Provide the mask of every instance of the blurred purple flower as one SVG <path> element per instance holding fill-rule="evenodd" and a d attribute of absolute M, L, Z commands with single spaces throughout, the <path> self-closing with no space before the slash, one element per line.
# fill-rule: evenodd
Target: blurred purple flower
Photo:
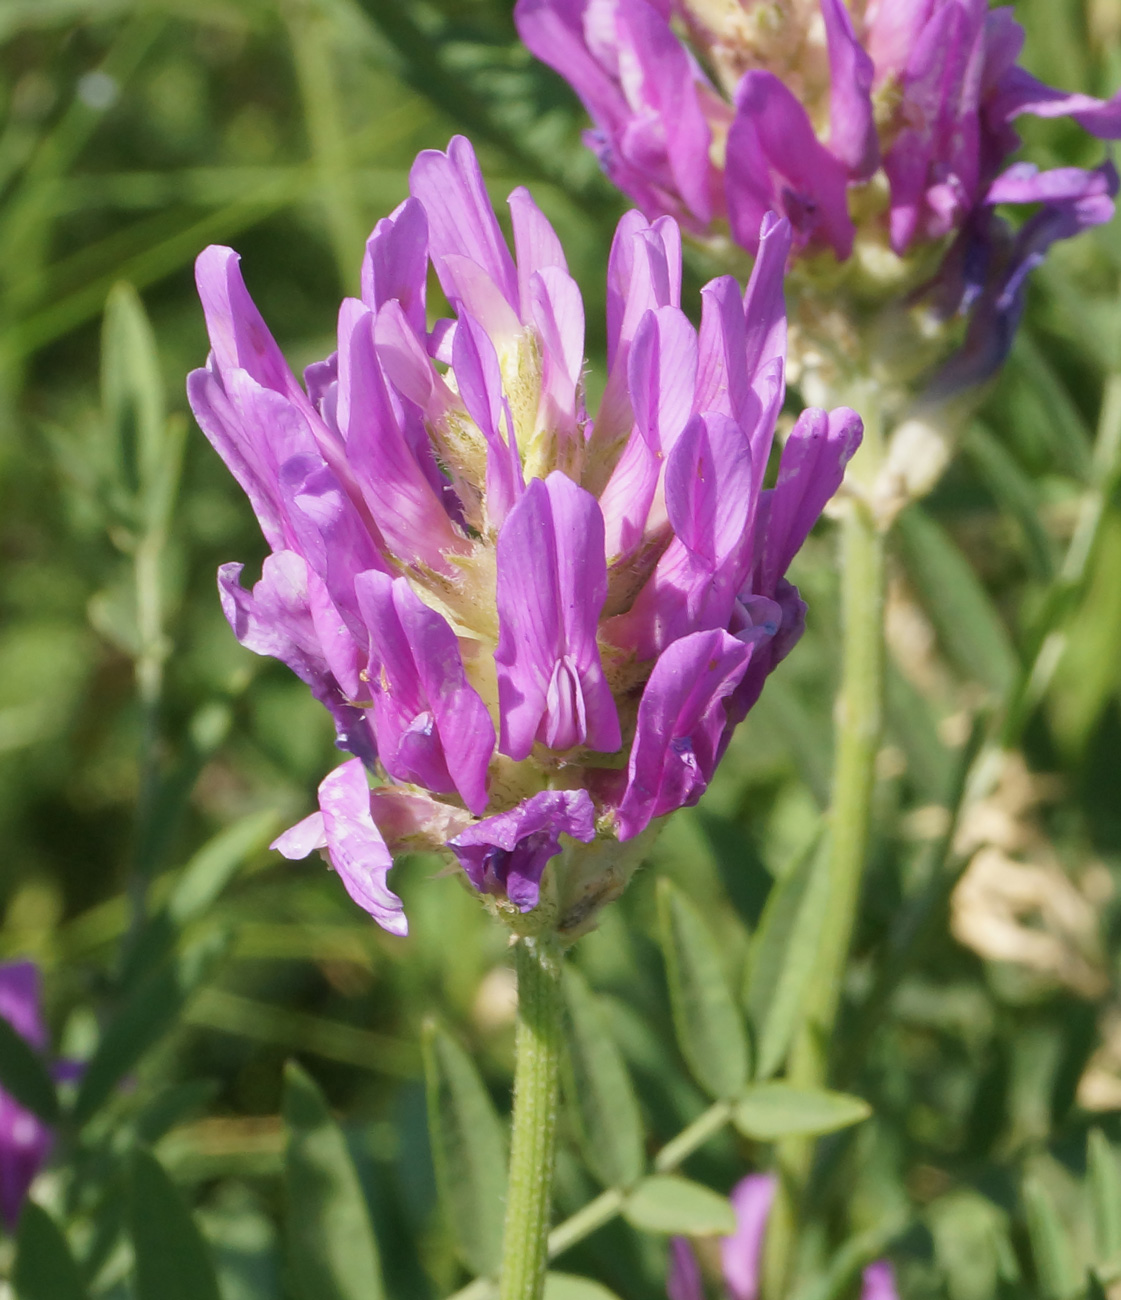
<path fill-rule="evenodd" d="M 34 1179 L 48 1159 L 53 1142 L 51 1130 L 36 1116 L 0 1089 L 0 1218 L 10 1231 L 15 1230 L 23 1203 Z M 30 961 L 0 963 L 0 1014 L 38 1053 L 46 1053 L 47 1035 L 41 1012 L 41 979 L 37 967 Z"/>
<path fill-rule="evenodd" d="M 1110 219 L 1119 181 L 1111 164 L 1039 172 L 1025 164 L 1006 165 L 1021 141 L 1012 124 L 1017 116 L 1069 117 L 1100 139 L 1121 139 L 1121 93 L 1108 101 L 1048 88 L 1015 64 L 1025 37 L 1010 8 L 989 9 L 986 0 L 869 0 L 851 12 L 843 0 L 789 0 L 780 7 L 749 0 L 518 0 L 514 15 L 524 43 L 572 85 L 595 123 L 586 137 L 608 176 L 652 218 L 668 212 L 701 237 L 728 229 L 737 244 L 754 254 L 763 213 L 775 212 L 791 221 L 794 252 L 850 258 L 856 238 L 904 260 L 923 246 L 957 236 L 934 290 L 947 313 L 974 313 L 963 356 L 938 380 L 943 389 L 988 377 L 1005 356 L 1022 306 L 1024 278 L 1052 243 Z M 1016 237 L 992 209 L 999 204 L 1040 204 Z M 696 55 L 678 37 L 685 30 Z M 888 292 L 899 292 L 893 273 Z"/>
<path fill-rule="evenodd" d="M 721 1239 L 721 1260 L 727 1300 L 757 1300 L 766 1227 L 775 1191 L 775 1178 L 771 1175 L 752 1174 L 742 1179 L 733 1189 L 730 1198 L 736 1215 L 737 1227 L 735 1233 Z M 686 1237 L 671 1238 L 667 1288 L 668 1300 L 705 1300 L 700 1269 L 691 1244 Z M 879 1260 L 864 1268 L 860 1300 L 898 1300 L 893 1268 L 889 1261 Z"/>
<path fill-rule="evenodd" d="M 214 350 L 187 385 L 197 420 L 249 496 L 271 550 L 252 589 L 243 588 L 236 563 L 219 570 L 222 605 L 241 643 L 290 666 L 334 715 L 340 748 L 355 756 L 323 779 L 318 811 L 276 841 L 289 858 L 324 848 L 353 898 L 390 931 L 407 931 L 400 901 L 385 882 L 395 851 L 449 848 L 474 886 L 518 914 L 540 905 L 544 867 L 561 852 L 582 864 L 549 897 L 560 929 L 581 925 L 625 883 L 619 850 L 656 819 L 701 797 L 733 728 L 801 632 L 803 606 L 783 574 L 841 478 L 862 431 L 853 411 L 806 411 L 787 438 L 775 488 L 762 485 L 784 392 L 785 316 L 782 287 L 790 224 L 766 213 L 755 271 L 744 295 L 729 276 L 705 286 L 699 332 L 680 309 L 681 241 L 675 222 L 628 213 L 619 224 L 608 263 L 608 377 L 595 421 L 584 408 L 584 308 L 555 233 L 524 188 L 509 196 L 516 259 L 505 244 L 469 142 L 456 137 L 446 153 L 422 152 L 411 171 L 411 197 L 375 228 L 367 247 L 360 299 L 341 304 L 338 352 L 296 382 L 246 290 L 232 250 L 210 247 L 198 259 L 198 285 Z M 429 258 L 456 317 L 427 326 L 425 288 Z"/>

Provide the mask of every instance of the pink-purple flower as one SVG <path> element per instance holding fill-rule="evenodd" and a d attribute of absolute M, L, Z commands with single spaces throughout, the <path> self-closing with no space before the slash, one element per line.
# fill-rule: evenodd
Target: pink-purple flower
<path fill-rule="evenodd" d="M 939 384 L 958 387 L 985 378 L 1002 360 L 1022 309 L 1024 278 L 1053 242 L 1110 219 L 1118 181 L 1112 165 L 1040 171 L 1029 163 L 1008 163 L 1021 142 L 1012 122 L 1021 115 L 1070 118 L 1104 140 L 1121 138 L 1121 95 L 1105 101 L 1048 88 L 1016 64 L 1025 37 L 1010 8 L 989 9 L 986 0 L 873 0 L 849 6 L 842 0 L 518 0 L 515 21 L 528 47 L 570 82 L 595 123 L 587 138 L 610 179 L 652 217 L 669 212 L 698 237 L 728 232 L 738 245 L 754 254 L 763 213 L 776 212 L 791 221 L 793 250 L 807 257 L 822 253 L 859 266 L 863 294 L 878 276 L 893 294 L 929 279 L 924 249 L 950 244 L 932 295 L 944 315 L 969 314 L 974 325 L 961 356 Z M 1017 233 L 995 213 L 998 205 L 1039 205 Z"/>
<path fill-rule="evenodd" d="M 775 1178 L 767 1174 L 753 1174 L 745 1177 L 733 1188 L 730 1199 L 736 1216 L 736 1232 L 720 1240 L 722 1272 L 727 1300 L 758 1300 L 766 1228 L 775 1192 Z M 701 1271 L 691 1243 L 686 1237 L 676 1237 L 671 1240 L 667 1288 L 667 1300 L 705 1300 Z M 898 1300 L 894 1271 L 888 1260 L 877 1260 L 863 1270 L 860 1300 Z"/>
<path fill-rule="evenodd" d="M 48 1159 L 53 1143 L 53 1133 L 46 1124 L 0 1088 L 0 1218 L 10 1231 L 14 1231 L 27 1193 L 35 1177 Z M 29 961 L 0 963 L 0 1014 L 38 1053 L 46 1053 L 47 1034 L 41 1011 L 41 976 L 35 964 Z"/>
<path fill-rule="evenodd" d="M 340 748 L 354 756 L 323 779 L 317 811 L 276 841 L 290 858 L 323 848 L 352 896 L 390 931 L 406 932 L 402 904 L 385 879 L 396 851 L 449 848 L 474 885 L 515 920 L 526 912 L 571 934 L 624 884 L 626 852 L 654 820 L 701 797 L 732 731 L 801 631 L 804 607 L 784 573 L 840 479 L 862 431 L 853 411 L 806 411 L 787 438 L 774 487 L 763 486 L 784 389 L 785 317 L 781 284 L 791 238 L 790 223 L 767 214 L 747 294 L 728 276 L 704 287 L 699 330 L 680 309 L 681 242 L 675 221 L 629 213 L 620 222 L 608 261 L 608 379 L 595 419 L 584 408 L 584 307 L 556 234 L 524 188 L 509 196 L 515 255 L 505 243 L 468 141 L 456 137 L 446 153 L 422 152 L 411 171 L 411 197 L 373 230 L 362 270 L 362 297 L 341 304 L 338 351 L 296 381 L 245 288 L 232 250 L 210 247 L 198 259 L 198 282 L 213 349 L 206 368 L 190 375 L 189 396 L 199 423 L 249 496 L 271 551 L 251 589 L 234 563 L 218 574 L 224 610 L 243 645 L 286 662 L 333 714 Z M 429 322 L 424 291 L 430 261 L 455 317 Z"/>

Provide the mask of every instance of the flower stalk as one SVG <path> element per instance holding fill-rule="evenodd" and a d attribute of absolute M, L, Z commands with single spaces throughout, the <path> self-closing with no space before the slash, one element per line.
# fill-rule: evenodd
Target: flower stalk
<path fill-rule="evenodd" d="M 561 952 L 551 937 L 522 938 L 515 946 L 518 989 L 518 1010 L 512 1134 L 499 1296 L 501 1300 L 540 1300 L 543 1294 L 548 1257 L 548 1235 L 555 1156 L 562 1035 Z"/>
<path fill-rule="evenodd" d="M 814 971 L 788 1069 L 788 1081 L 796 1087 L 819 1088 L 828 1084 L 829 1056 L 869 849 L 876 764 L 883 728 L 885 677 L 884 619 L 886 526 L 871 507 L 862 486 L 875 483 L 882 456 L 882 436 L 874 398 L 862 404 L 867 416 L 863 451 L 853 465 L 854 486 L 847 498 L 841 528 L 841 682 L 837 705 L 829 854 L 829 902 Z M 764 1267 L 764 1294 L 770 1300 L 788 1295 L 795 1253 L 800 1208 L 811 1173 L 813 1141 L 801 1138 L 780 1143 L 778 1153 L 779 1183 L 769 1226 Z"/>

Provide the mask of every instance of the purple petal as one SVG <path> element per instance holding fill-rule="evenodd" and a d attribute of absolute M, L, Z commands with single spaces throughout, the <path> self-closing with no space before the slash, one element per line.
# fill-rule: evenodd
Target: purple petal
<path fill-rule="evenodd" d="M 361 278 L 363 303 L 376 313 L 388 302 L 396 301 L 415 334 L 422 337 L 427 327 L 425 306 L 428 246 L 428 226 L 423 206 L 416 199 L 408 198 L 388 217 L 378 222 L 367 243 Z"/>
<path fill-rule="evenodd" d="M 848 10 L 843 0 L 821 0 L 829 58 L 831 87 L 830 106 L 830 152 L 844 163 L 852 180 L 867 180 L 879 166 L 879 150 L 871 94 L 875 70 L 872 60 L 857 40 Z"/>
<path fill-rule="evenodd" d="M 284 832 L 268 846 L 290 860 L 302 860 L 314 851 L 326 848 L 327 843 L 322 812 L 317 810 Z"/>
<path fill-rule="evenodd" d="M 372 737 L 363 714 L 351 705 L 330 669 L 311 613 L 307 564 L 300 555 L 286 550 L 265 557 L 260 580 L 249 593 L 238 582 L 243 566 L 229 563 L 218 570 L 218 584 L 223 611 L 239 642 L 252 652 L 280 660 L 311 688 L 314 696 L 329 709 L 335 721 L 339 746 L 373 764 L 376 758 Z"/>
<path fill-rule="evenodd" d="M 568 270 L 562 246 L 553 228 L 525 187 L 519 186 L 508 197 L 514 240 L 519 291 L 520 316 L 524 321 L 531 317 L 532 299 L 530 288 L 534 274 L 547 268 L 556 268 L 563 272 Z"/>
<path fill-rule="evenodd" d="M 342 764 L 326 776 L 319 786 L 319 801 L 328 856 L 351 898 L 389 932 L 406 936 L 408 928 L 401 901 L 388 887 L 386 877 L 392 865 L 391 854 L 371 815 L 370 792 L 365 769 L 359 760 L 353 759 Z"/>
<path fill-rule="evenodd" d="M 988 112 L 997 119 L 1006 120 L 1023 113 L 1046 118 L 1069 116 L 1089 133 L 1103 139 L 1121 139 L 1121 92 L 1104 101 L 1084 94 L 1069 94 L 1043 84 L 1021 67 L 1012 67 L 1005 74 L 994 98 L 987 106 Z"/>
<path fill-rule="evenodd" d="M 667 1277 L 667 1300 L 705 1300 L 703 1285 L 699 1265 L 692 1244 L 687 1237 L 675 1236 L 670 1239 L 669 1248 L 669 1267 Z"/>
<path fill-rule="evenodd" d="M 586 843 L 595 838 L 595 810 L 587 790 L 572 791 L 544 791 L 528 798 L 514 808 L 471 825 L 448 842 L 472 883 L 480 892 L 504 895 L 524 913 L 537 906 L 541 876 L 548 861 L 560 851 L 561 833 Z"/>
<path fill-rule="evenodd" d="M 528 756 L 535 739 L 558 751 L 581 745 L 611 753 L 621 745 L 618 715 L 604 674 L 596 641 L 597 621 L 606 599 L 606 567 L 603 518 L 595 498 L 564 475 L 555 471 L 546 480 L 534 479 L 504 523 L 497 542 L 499 638 L 495 653 L 501 715 L 500 750 L 519 760 Z"/>
<path fill-rule="evenodd" d="M 721 1239 L 721 1252 L 724 1275 L 731 1300 L 756 1300 L 759 1293 L 760 1273 L 765 1230 L 777 1184 L 773 1176 L 756 1174 L 745 1177 L 732 1190 L 731 1199 L 737 1220 L 736 1233 Z"/>
<path fill-rule="evenodd" d="M 761 594 L 771 596 L 794 556 L 802 545 L 827 502 L 840 486 L 846 465 L 861 441 L 863 425 L 859 416 L 849 408 L 841 407 L 828 413 L 811 407 L 800 416 L 784 447 L 775 488 L 766 495 L 766 510 L 760 513 L 759 524 L 764 536 L 759 574 L 754 589 Z"/>
<path fill-rule="evenodd" d="M 648 312 L 665 307 L 680 307 L 681 250 L 680 233 L 675 223 L 667 217 L 648 225 L 638 212 L 625 214 L 616 230 L 608 265 L 607 321 L 608 337 L 608 377 L 589 445 L 589 457 L 601 457 L 609 470 L 624 438 L 631 432 L 632 416 L 629 388 L 629 358 L 633 341 Z"/>
<path fill-rule="evenodd" d="M 441 284 L 450 299 L 463 298 L 462 265 L 448 262 L 449 256 L 460 257 L 482 269 L 514 311 L 518 305 L 517 271 L 496 219 L 472 146 L 466 138 L 457 135 L 451 139 L 446 154 L 428 149 L 419 154 L 410 172 L 410 191 L 422 204 L 427 218 L 430 254 Z"/>
<path fill-rule="evenodd" d="M 560 445 L 558 451 L 563 453 L 568 445 L 584 441 L 577 428 L 577 403 L 584 362 L 584 341 L 585 321 L 582 296 L 574 280 L 561 267 L 552 266 L 533 273 L 529 287 L 529 309 L 527 314 L 537 328 L 542 350 L 541 408 L 538 415 L 538 426 L 543 426 Z"/>
<path fill-rule="evenodd" d="M 34 1179 L 49 1157 L 53 1142 L 52 1131 L 31 1112 L 25 1109 L 7 1094 L 0 1091 L 0 1217 L 11 1232 L 15 1232 L 23 1204 Z"/>
<path fill-rule="evenodd" d="M 618 835 L 622 841 L 639 834 L 655 817 L 697 802 L 714 770 L 719 742 L 725 726 L 724 702 L 745 672 L 754 648 L 719 629 L 688 635 L 668 646 L 656 663 L 639 704 L 636 732 L 629 763 L 627 787 L 617 811 Z"/>
<path fill-rule="evenodd" d="M 735 240 L 752 253 L 757 249 L 764 217 L 770 211 L 789 218 L 798 247 L 814 242 L 831 247 L 839 261 L 850 256 L 855 232 L 847 208 L 847 177 L 844 165 L 817 140 L 806 111 L 790 90 L 774 74 L 753 69 L 745 74 L 736 90 L 736 113 L 728 135 L 725 179 L 730 223 Z"/>
<path fill-rule="evenodd" d="M 880 1260 L 872 1263 L 863 1270 L 860 1300 L 900 1300 L 893 1267 L 888 1260 Z"/>
<path fill-rule="evenodd" d="M 339 372 L 338 423 L 346 444 L 346 455 L 373 518 L 392 553 L 408 563 L 419 562 L 441 573 L 447 570 L 446 552 L 462 552 L 468 544 L 455 530 L 423 467 L 418 463 L 387 390 L 374 335 L 375 315 L 354 299 L 344 300 L 339 315 Z"/>
<path fill-rule="evenodd" d="M 41 1011 L 42 994 L 40 971 L 33 961 L 0 962 L 0 1018 L 7 1020 L 20 1036 L 39 1052 L 45 1051 L 47 1046 L 47 1032 Z"/>
<path fill-rule="evenodd" d="M 50 1128 L 0 1089 L 0 1218 L 14 1233 L 23 1203 L 31 1184 L 48 1157 L 53 1141 Z M 47 1033 L 41 1011 L 41 977 L 37 966 L 31 961 L 0 963 L 0 1015 L 39 1053 L 45 1052 L 47 1045 Z"/>
<path fill-rule="evenodd" d="M 458 792 L 472 811 L 480 814 L 487 804 L 487 769 L 494 747 L 494 728 L 483 701 L 467 681 L 456 637 L 444 618 L 422 602 L 405 580 L 370 571 L 357 579 L 357 593 L 370 636 L 370 659 L 367 676 L 373 697 L 380 757 L 388 772 L 399 780 L 414 782 L 438 793 Z"/>
<path fill-rule="evenodd" d="M 655 452 L 668 454 L 685 427 L 692 411 L 697 379 L 698 344 L 696 331 L 679 307 L 665 306 L 648 312 L 637 330 L 628 360 L 629 387 L 635 422 L 643 437 Z"/>
<path fill-rule="evenodd" d="M 893 250 L 902 255 L 916 236 L 938 239 L 954 228 L 975 202 L 980 176 L 979 101 L 985 49 L 985 9 L 973 0 L 968 4 L 952 4 L 935 10 L 916 37 L 902 78 L 903 103 L 900 112 L 904 123 L 883 162 L 891 187 L 890 233 Z"/>
<path fill-rule="evenodd" d="M 525 488 L 512 415 L 503 395 L 501 370 L 494 345 L 484 327 L 469 314 L 461 312 L 453 344 L 453 367 L 460 394 L 469 414 L 484 434 L 487 444 L 487 511 L 493 525 L 501 526 Z"/>
<path fill-rule="evenodd" d="M 715 571 L 742 541 L 751 511 L 753 470 L 750 448 L 742 428 L 726 416 L 710 413 L 692 418 L 665 462 L 665 494 L 667 513 L 677 536 L 692 553 Z"/>
<path fill-rule="evenodd" d="M 240 256 L 232 249 L 213 245 L 206 248 L 196 260 L 196 281 L 217 366 L 221 372 L 234 369 L 245 370 L 260 386 L 285 395 L 300 405 L 307 405 L 307 400 L 246 288 L 239 268 Z"/>
<path fill-rule="evenodd" d="M 262 386 L 244 370 L 234 369 L 218 374 L 213 356 L 205 369 L 194 370 L 188 377 L 187 390 L 190 403 L 198 424 L 250 500 L 266 540 L 274 550 L 291 545 L 292 537 L 278 489 L 280 466 L 296 456 L 320 457 L 319 448 L 303 412 L 284 396 Z"/>

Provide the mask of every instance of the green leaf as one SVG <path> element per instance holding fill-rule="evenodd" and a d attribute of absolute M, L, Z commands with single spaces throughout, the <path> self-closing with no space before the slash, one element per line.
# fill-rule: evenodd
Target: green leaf
<path fill-rule="evenodd" d="M 737 1096 L 748 1078 L 748 1046 L 742 1018 L 731 994 L 717 954 L 719 948 L 694 905 L 664 876 L 658 883 L 658 909 L 676 1036 L 683 1055 L 697 1082 L 716 1099 Z"/>
<path fill-rule="evenodd" d="M 766 1082 L 750 1089 L 733 1109 L 733 1122 L 743 1135 L 754 1140 L 768 1141 L 786 1137 L 823 1135 L 858 1123 L 872 1115 L 871 1108 L 862 1099 L 846 1094 L 823 1090 L 797 1088 L 781 1082 Z"/>
<path fill-rule="evenodd" d="M 140 980 L 128 993 L 114 1018 L 109 1023 L 82 1080 L 74 1108 L 74 1121 L 80 1125 L 86 1123 L 110 1096 L 121 1079 L 177 1020 L 188 997 L 202 982 L 228 946 L 228 935 L 213 933 Z"/>
<path fill-rule="evenodd" d="M 977 577 L 973 567 L 941 525 L 917 505 L 912 505 L 899 516 L 895 531 L 901 546 L 908 574 L 937 631 L 943 648 L 962 674 L 979 681 L 1003 697 L 1013 683 L 1019 666 L 1011 642 L 990 598 Z"/>
<path fill-rule="evenodd" d="M 616 1294 L 598 1282 L 576 1275 L 553 1271 L 546 1273 L 544 1293 L 544 1300 L 618 1300 Z"/>
<path fill-rule="evenodd" d="M 285 1174 L 286 1213 L 285 1238 L 291 1288 L 297 1300 L 383 1300 L 384 1292 L 378 1251 L 362 1189 L 342 1131 L 332 1118 L 316 1083 L 293 1061 L 285 1066 L 283 1112 L 288 1134 Z"/>
<path fill-rule="evenodd" d="M 496 1271 L 501 1255 L 506 1179 L 506 1152 L 502 1126 L 486 1088 L 472 1060 L 441 1026 L 431 1021 L 425 1025 L 423 1040 L 429 1123 L 434 1168 L 441 1205 L 451 1227 L 458 1254 L 468 1269 L 479 1277 Z"/>
<path fill-rule="evenodd" d="M 136 1300 L 220 1300 L 213 1264 L 201 1235 L 185 1202 L 158 1161 L 150 1152 L 138 1147 L 133 1152 L 130 1163 L 128 1218 L 135 1259 L 134 1275 Z"/>
<path fill-rule="evenodd" d="M 567 1052 L 566 1089 L 585 1161 L 595 1176 L 605 1187 L 628 1186 L 641 1177 L 645 1164 L 642 1124 L 630 1077 L 598 1001 L 578 971 L 570 965 L 565 970 L 564 991 L 567 1014 Z"/>
<path fill-rule="evenodd" d="M 138 498 L 146 526 L 166 526 L 178 476 L 182 446 L 176 448 L 174 432 L 169 439 L 162 379 L 154 334 L 138 294 L 130 284 L 118 283 L 110 290 L 106 303 L 102 335 L 101 379 L 103 411 L 108 427 L 118 481 L 127 496 Z"/>
<path fill-rule="evenodd" d="M 1094 1233 L 1095 1262 L 1102 1264 L 1121 1261 L 1121 1169 L 1118 1164 L 1117 1154 L 1100 1129 L 1095 1128 L 1089 1133 L 1087 1154 L 1088 1172 L 1088 1184 Z"/>
<path fill-rule="evenodd" d="M 636 1228 L 652 1232 L 691 1235 L 731 1234 L 736 1228 L 735 1214 L 729 1201 L 707 1187 L 676 1175 L 654 1175 L 645 1179 L 628 1195 L 623 1206 L 624 1217 Z"/>
<path fill-rule="evenodd" d="M 48 1123 L 55 1123 L 59 1116 L 59 1106 L 56 1091 L 47 1069 L 31 1046 L 4 1017 L 0 1015 L 0 1085 L 26 1108 Z"/>
<path fill-rule="evenodd" d="M 32 1201 L 25 1201 L 20 1216 L 13 1273 L 12 1277 L 16 1296 L 20 1300 L 87 1300 L 87 1294 L 65 1236 L 48 1213 Z"/>
<path fill-rule="evenodd" d="M 1050 1192 L 1036 1173 L 1030 1173 L 1023 1180 L 1022 1197 L 1035 1272 L 1043 1300 L 1069 1300 L 1079 1290 L 1080 1278 L 1075 1264 L 1069 1235 L 1059 1216 Z"/>
<path fill-rule="evenodd" d="M 756 1039 L 756 1078 L 767 1079 L 780 1070 L 801 1019 L 805 991 L 811 978 L 829 902 L 828 842 L 819 828 L 797 859 L 775 885 L 767 901 L 750 951 L 747 965 L 745 1001 Z"/>

